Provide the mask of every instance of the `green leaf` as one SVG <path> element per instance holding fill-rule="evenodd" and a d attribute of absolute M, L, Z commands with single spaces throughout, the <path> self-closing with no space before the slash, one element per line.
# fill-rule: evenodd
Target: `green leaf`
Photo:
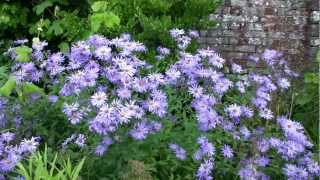
<path fill-rule="evenodd" d="M 103 21 L 103 14 L 102 16 L 99 12 L 99 14 L 95 14 L 91 16 L 90 15 L 91 29 L 93 32 L 97 32 L 100 28 Z"/>
<path fill-rule="evenodd" d="M 60 21 L 56 21 L 58 20 L 54 21 L 50 27 L 49 26 L 48 33 L 53 33 L 57 36 L 63 33 L 63 27 L 62 29 Z"/>
<path fill-rule="evenodd" d="M 82 169 L 85 159 L 86 158 L 83 158 L 80 163 L 76 166 L 72 173 L 72 180 L 76 180 L 78 177 L 81 169 Z"/>
<path fill-rule="evenodd" d="M 106 27 L 111 28 L 112 28 L 116 26 L 120 25 L 120 18 L 118 16 L 111 12 L 107 12 L 109 13 L 105 13 L 105 17 L 104 22 L 106 26 Z"/>
<path fill-rule="evenodd" d="M 70 50 L 69 45 L 69 44 L 65 42 L 63 42 L 58 45 L 60 46 L 58 46 L 61 52 L 65 53 L 69 52 L 69 48 Z"/>
<path fill-rule="evenodd" d="M 304 77 L 304 79 L 305 83 L 309 83 L 318 84 L 319 82 L 318 75 L 315 73 L 306 73 Z"/>
<path fill-rule="evenodd" d="M 120 18 L 118 16 L 111 12 L 105 12 L 101 13 L 97 13 L 93 14 L 90 18 L 91 26 L 91 28 L 93 32 L 97 32 L 100 29 L 101 25 L 105 25 L 106 27 L 111 29 L 119 25 L 120 25 Z"/>
<path fill-rule="evenodd" d="M 28 62 L 30 60 L 30 56 L 29 56 L 32 51 L 32 49 L 26 46 L 18 46 L 20 47 L 16 47 L 15 50 L 17 57 L 16 55 L 16 60 L 22 62 Z"/>
<path fill-rule="evenodd" d="M 2 66 L 0 68 L 0 81 L 1 79 L 2 78 L 6 78 L 8 75 L 8 66 L 6 65 Z"/>
<path fill-rule="evenodd" d="M 45 9 L 53 5 L 53 3 L 51 1 L 47 0 L 43 2 L 38 5 L 35 6 L 34 9 L 35 10 L 37 15 L 39 15 L 43 13 Z"/>
<path fill-rule="evenodd" d="M 34 83 L 23 83 L 21 89 L 23 94 L 38 93 L 39 93 L 43 94 L 44 92 L 42 88 L 38 87 L 39 86 L 32 84 Z"/>
<path fill-rule="evenodd" d="M 16 80 L 14 76 L 11 76 L 7 81 L 0 89 L 0 95 L 6 96 L 9 97 L 12 91 L 16 86 Z"/>
<path fill-rule="evenodd" d="M 103 1 L 96 1 L 98 2 L 94 2 L 91 7 L 94 12 L 103 11 L 105 11 L 107 8 L 107 2 Z"/>

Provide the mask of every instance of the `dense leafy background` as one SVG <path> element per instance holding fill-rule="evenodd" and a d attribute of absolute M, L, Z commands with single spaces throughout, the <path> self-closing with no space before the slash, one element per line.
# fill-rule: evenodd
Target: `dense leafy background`
<path fill-rule="evenodd" d="M 0 51 L 4 52 L 11 44 L 13 40 L 21 38 L 31 39 L 35 37 L 49 41 L 49 49 L 67 51 L 71 42 L 83 39 L 94 33 L 99 33 L 111 37 L 127 32 L 134 35 L 135 39 L 145 43 L 151 48 L 145 58 L 155 65 L 154 71 L 164 71 L 168 65 L 172 64 L 176 57 L 172 56 L 166 61 L 158 62 L 153 59 L 155 52 L 152 48 L 165 44 L 173 47 L 173 43 L 168 34 L 168 30 L 174 27 L 189 29 L 205 29 L 215 23 L 208 20 L 208 16 L 218 6 L 220 1 L 215 0 L 107 0 L 103 1 L 85 0 L 72 1 L 68 0 L 31 0 L 27 3 L 23 0 L 5 0 L 0 3 Z M 87 156 L 81 175 L 85 179 L 96 179 L 104 177 L 106 179 L 138 179 L 142 177 L 146 179 L 194 179 L 194 173 L 199 165 L 190 158 L 185 162 L 178 161 L 168 149 L 168 142 L 183 143 L 185 149 L 189 152 L 195 152 L 194 141 L 199 135 L 194 112 L 190 105 L 192 97 L 184 88 L 177 92 L 167 87 L 166 91 L 169 101 L 169 111 L 172 117 L 164 121 L 165 128 L 158 134 L 152 136 L 143 142 L 138 142 L 128 138 L 121 143 L 116 144 L 108 151 L 107 156 L 99 157 L 93 156 L 90 147 L 81 150 L 75 146 L 64 153 L 74 161 L 78 161 Z M 46 99 L 42 99 L 33 104 L 23 103 L 17 99 L 21 105 L 22 114 L 24 118 L 23 127 L 18 133 L 23 134 L 29 133 L 40 135 L 53 151 L 59 150 L 64 139 L 77 130 L 69 124 L 66 118 L 61 112 L 62 102 L 53 105 Z M 318 92 L 319 80 L 318 73 L 305 73 L 303 87 L 294 92 L 295 100 L 283 95 L 282 101 L 286 103 L 279 111 L 286 112 L 291 111 L 293 119 L 302 121 L 314 143 L 318 144 L 319 97 Z M 217 161 L 216 166 L 225 170 L 214 174 L 219 179 L 233 179 L 236 174 L 237 165 L 230 162 L 226 163 L 222 159 Z M 9 77 L 8 70 L 11 62 L 1 55 L 0 62 L 0 84 L 4 85 Z M 208 138 L 219 146 L 222 141 L 227 141 L 228 139 L 223 132 L 218 132 Z M 276 177 L 280 177 L 277 167 L 271 167 L 267 170 Z M 91 142 L 97 142 L 98 138 L 92 137 Z M 286 105 L 292 103 L 292 111 Z M 244 143 L 239 142 L 232 145 L 239 146 Z M 24 48 L 22 54 L 28 52 Z M 249 148 L 244 144 L 242 148 Z M 240 98 L 231 96 L 228 98 Z M 196 48 L 191 47 L 190 51 Z"/>

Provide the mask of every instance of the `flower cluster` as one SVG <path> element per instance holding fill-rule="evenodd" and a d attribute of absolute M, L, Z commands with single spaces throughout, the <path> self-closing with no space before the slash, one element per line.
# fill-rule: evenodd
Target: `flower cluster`
<path fill-rule="evenodd" d="M 14 168 L 23 158 L 23 157 L 32 153 L 36 150 L 39 144 L 38 142 L 38 138 L 37 137 L 33 137 L 29 139 L 24 139 L 18 144 L 14 144 L 15 138 L 15 134 L 10 132 L 2 132 L 4 133 L 0 133 L 0 179 L 4 177 L 4 175 L 14 169 Z"/>
<path fill-rule="evenodd" d="M 274 151 L 284 161 L 283 174 L 290 179 L 305 179 L 319 176 L 320 172 L 318 163 L 313 159 L 312 144 L 304 133 L 304 128 L 298 123 L 278 114 L 273 111 L 274 107 L 271 102 L 274 94 L 285 92 L 290 86 L 290 79 L 298 75 L 289 68 L 282 53 L 268 49 L 260 56 L 253 56 L 248 59 L 248 66 L 243 66 L 234 62 L 227 63 L 215 50 L 201 48 L 193 53 L 186 51 L 192 40 L 200 35 L 195 31 L 186 31 L 179 29 L 171 29 L 170 34 L 177 44 L 177 48 L 172 50 L 162 46 L 157 49 L 158 55 L 154 58 L 160 61 L 165 61 L 170 54 L 174 54 L 179 59 L 163 72 L 149 72 L 151 65 L 142 59 L 143 54 L 148 50 L 143 44 L 132 40 L 130 35 L 124 34 L 117 38 L 109 39 L 99 35 L 93 35 L 87 40 L 74 43 L 71 48 L 69 53 L 53 53 L 43 51 L 47 43 L 36 40 L 32 44 L 31 62 L 17 62 L 13 69 L 17 82 L 39 82 L 45 79 L 50 79 L 49 84 L 59 86 L 59 96 L 52 96 L 52 102 L 56 102 L 59 97 L 65 101 L 62 111 L 72 125 L 85 125 L 89 131 L 78 134 L 74 134 L 63 142 L 63 147 L 72 142 L 81 147 L 86 146 L 86 140 L 91 133 L 101 136 L 101 140 L 95 148 L 95 154 L 102 156 L 112 144 L 119 140 L 119 128 L 124 128 L 126 133 L 120 134 L 140 141 L 146 139 L 150 135 L 161 131 L 163 127 L 161 120 L 169 115 L 168 110 L 168 98 L 163 87 L 168 86 L 178 91 L 182 89 L 188 92 L 192 97 L 191 105 L 195 112 L 196 122 L 201 135 L 197 140 L 198 149 L 194 154 L 193 159 L 201 163 L 195 175 L 198 179 L 212 179 L 216 155 L 231 161 L 240 159 L 238 173 L 241 179 L 269 179 L 268 175 L 263 170 L 273 161 L 268 155 Z M 168 148 L 173 151 L 178 159 L 184 160 L 188 159 L 187 152 L 177 144 L 170 144 Z M 219 131 L 231 137 L 228 142 L 217 141 L 209 136 Z M 251 71 L 250 66 L 258 63 L 263 65 L 271 72 L 267 74 L 261 71 Z M 236 143 L 241 143 L 245 148 L 241 150 L 241 157 L 238 157 Z M 16 54 L 12 50 L 7 53 L 16 59 Z M 216 147 L 220 147 L 221 153 L 216 153 Z"/>

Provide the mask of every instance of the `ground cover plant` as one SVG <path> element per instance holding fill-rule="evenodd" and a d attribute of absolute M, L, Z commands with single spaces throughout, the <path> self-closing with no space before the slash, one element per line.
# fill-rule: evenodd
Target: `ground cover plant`
<path fill-rule="evenodd" d="M 300 123 L 289 118 L 289 113 L 285 108 L 281 109 L 274 97 L 280 97 L 287 92 L 291 85 L 290 80 L 296 78 L 297 74 L 290 69 L 281 52 L 269 49 L 259 56 L 249 58 L 247 68 L 233 62 L 227 63 L 215 50 L 197 48 L 194 44 L 199 35 L 197 31 L 178 29 L 172 29 L 169 33 L 176 46 L 169 48 L 163 45 L 157 48 L 153 57 L 148 54 L 149 48 L 142 43 L 134 40 L 130 34 L 123 34 L 119 37 L 110 39 L 100 35 L 92 35 L 86 40 L 75 42 L 68 52 L 51 51 L 47 49 L 48 43 L 35 37 L 31 42 L 24 40 L 16 41 L 16 45 L 8 50 L 6 54 L 12 63 L 6 81 L 0 89 L 1 97 L 1 124 L 6 134 L 16 133 L 19 138 L 34 135 L 39 138 L 32 138 L 25 148 L 9 145 L 5 139 L 1 145 L 1 161 L 5 163 L 11 162 L 10 167 L 1 171 L 2 177 L 12 177 L 16 172 L 14 167 L 22 158 L 12 161 L 12 155 L 24 154 L 23 148 L 32 153 L 38 145 L 46 143 L 56 151 L 63 153 L 78 162 L 86 156 L 80 176 L 89 179 L 133 179 L 140 174 L 147 179 L 229 179 L 311 179 L 319 176 L 320 169 L 316 155 L 316 148 Z M 157 66 L 168 59 L 172 62 L 160 70 Z M 265 69 L 256 69 L 256 63 L 264 63 Z M 140 167 L 138 175 L 131 170 Z"/>

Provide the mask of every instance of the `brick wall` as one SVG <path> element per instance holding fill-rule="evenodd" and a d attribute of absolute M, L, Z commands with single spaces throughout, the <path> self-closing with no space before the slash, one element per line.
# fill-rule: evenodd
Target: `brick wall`
<path fill-rule="evenodd" d="M 212 15 L 212 19 L 218 21 L 218 26 L 209 30 L 201 32 L 200 44 L 204 47 L 211 47 L 217 50 L 226 58 L 238 61 L 245 60 L 250 55 L 260 53 L 267 48 L 271 48 L 283 51 L 286 55 L 289 62 L 294 66 L 296 70 L 303 70 L 315 56 L 316 51 L 320 44 L 319 33 L 319 21 L 320 17 L 319 8 L 319 0 L 225 0 L 224 5 L 220 8 Z"/>

